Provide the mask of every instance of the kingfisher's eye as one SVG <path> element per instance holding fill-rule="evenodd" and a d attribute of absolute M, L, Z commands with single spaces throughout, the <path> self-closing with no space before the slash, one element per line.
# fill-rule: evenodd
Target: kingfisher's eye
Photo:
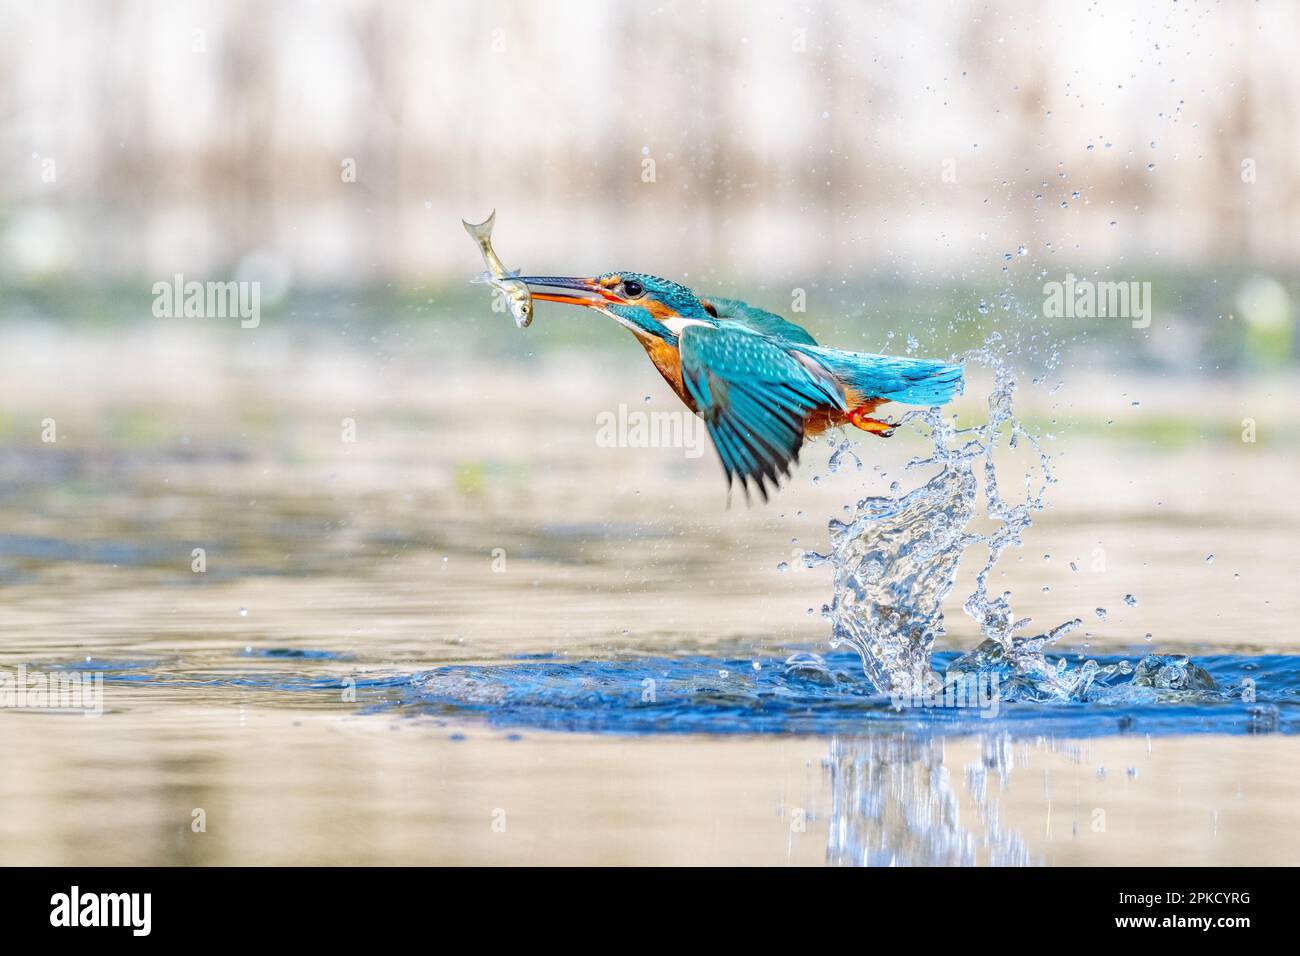
<path fill-rule="evenodd" d="M 644 292 L 644 288 L 642 284 L 635 280 L 626 280 L 623 285 L 625 294 L 629 297 L 633 298 L 641 296 Z"/>

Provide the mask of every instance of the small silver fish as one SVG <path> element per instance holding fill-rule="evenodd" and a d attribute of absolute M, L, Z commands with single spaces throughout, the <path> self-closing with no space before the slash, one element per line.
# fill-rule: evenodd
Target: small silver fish
<path fill-rule="evenodd" d="M 483 279 L 502 291 L 517 326 L 522 329 L 530 325 L 533 317 L 533 302 L 526 284 L 517 280 L 519 272 L 507 271 L 491 245 L 491 233 L 494 225 L 495 215 L 494 211 L 483 223 L 477 225 L 461 220 L 465 229 L 478 245 L 488 270 Z"/>

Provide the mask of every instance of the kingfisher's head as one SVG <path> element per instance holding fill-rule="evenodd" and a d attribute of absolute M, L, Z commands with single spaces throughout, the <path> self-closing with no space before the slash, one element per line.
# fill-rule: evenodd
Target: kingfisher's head
<path fill-rule="evenodd" d="M 716 313 L 689 288 L 667 279 L 640 273 L 623 271 L 606 273 L 594 278 L 548 277 L 522 277 L 535 299 L 590 307 L 609 315 L 639 335 L 674 341 L 687 324 L 715 324 Z"/>

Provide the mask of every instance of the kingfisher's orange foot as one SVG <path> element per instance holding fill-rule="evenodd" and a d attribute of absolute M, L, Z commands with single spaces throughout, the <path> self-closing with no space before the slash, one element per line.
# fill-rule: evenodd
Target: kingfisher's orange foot
<path fill-rule="evenodd" d="M 858 408 L 850 411 L 847 417 L 848 421 L 856 427 L 883 438 L 891 437 L 897 426 L 893 423 L 869 417 L 868 413 L 872 408 Z"/>

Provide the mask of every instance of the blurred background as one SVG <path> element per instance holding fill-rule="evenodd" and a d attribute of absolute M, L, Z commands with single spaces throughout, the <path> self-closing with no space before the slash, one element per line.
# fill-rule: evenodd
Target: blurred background
<path fill-rule="evenodd" d="M 1294 3 L 901 4 L 673 3 L 647 10 L 600 3 L 55 2 L 2 4 L 0 243 L 6 317 L 147 319 L 151 283 L 181 273 L 193 279 L 259 278 L 269 314 L 291 318 L 298 303 L 340 290 L 374 297 L 374 310 L 402 307 L 438 313 L 467 304 L 465 282 L 480 266 L 457 221 L 499 209 L 497 245 L 509 264 L 537 273 L 586 274 L 631 267 L 788 307 L 794 287 L 804 289 L 814 321 L 847 327 L 910 322 L 911 313 L 941 320 L 1008 286 L 1039 299 L 1042 273 L 1153 281 L 1163 333 L 1126 339 L 1118 359 L 1191 370 L 1293 359 L 1300 188 L 1300 85 L 1291 47 L 1300 19 Z M 357 308 L 329 298 L 310 314 L 357 318 Z"/>
<path fill-rule="evenodd" d="M 1040 628 L 1084 616 L 1070 649 L 1295 651 L 1300 483 L 1295 320 L 1300 297 L 1300 8 L 1292 2 L 806 2 L 248 2 L 0 0 L 0 665 L 134 660 L 146 679 L 110 689 L 105 720 L 0 714 L 0 745 L 12 770 L 0 784 L 0 860 L 35 862 L 388 862 L 697 859 L 818 861 L 826 844 L 796 843 L 774 806 L 817 806 L 819 742 L 711 742 L 610 743 L 604 771 L 590 764 L 591 741 L 457 747 L 441 729 L 390 735 L 381 717 L 349 722 L 358 708 L 215 678 L 271 668 L 309 677 L 535 655 L 681 654 L 709 648 L 747 658 L 826 648 L 830 569 L 799 571 L 801 550 L 826 550 L 826 523 L 860 498 L 913 482 L 903 463 L 929 446 L 915 429 L 885 441 L 852 435 L 865 466 L 830 474 L 826 444 L 810 448 L 792 483 L 767 508 L 727 502 L 713 450 L 601 446 L 597 417 L 617 410 L 680 411 L 677 401 L 621 328 L 548 302 L 522 332 L 470 280 L 483 266 L 459 222 L 497 212 L 496 247 L 508 266 L 543 275 L 637 269 L 754 302 L 805 324 L 826 345 L 947 357 L 992 339 L 1022 370 L 1016 413 L 1057 458 L 1048 509 L 994 575 Z M 1095 774 L 1086 746 L 1035 757 L 1089 788 L 1122 787 L 1134 810 L 1086 847 L 1069 827 L 1043 828 L 1041 786 L 1027 780 L 1006 826 L 1022 825 L 1034 860 L 1132 862 L 1171 850 L 1169 806 L 1185 813 L 1178 862 L 1291 860 L 1296 773 L 1289 742 L 1267 751 L 1148 742 L 1111 759 L 1144 775 Z M 1151 283 L 1152 321 L 1045 317 L 1043 286 L 1067 277 Z M 257 281 L 261 318 L 155 316 L 154 284 Z M 960 610 L 971 568 L 952 594 L 946 648 L 971 648 L 979 632 Z M 508 804 L 523 842 L 496 841 L 480 817 Z M 980 421 L 988 387 L 976 369 L 957 415 Z M 157 689 L 147 675 L 213 675 L 213 681 Z M 209 836 L 192 836 L 190 812 L 215 807 Z M 626 776 L 637 800 L 608 788 Z"/>

